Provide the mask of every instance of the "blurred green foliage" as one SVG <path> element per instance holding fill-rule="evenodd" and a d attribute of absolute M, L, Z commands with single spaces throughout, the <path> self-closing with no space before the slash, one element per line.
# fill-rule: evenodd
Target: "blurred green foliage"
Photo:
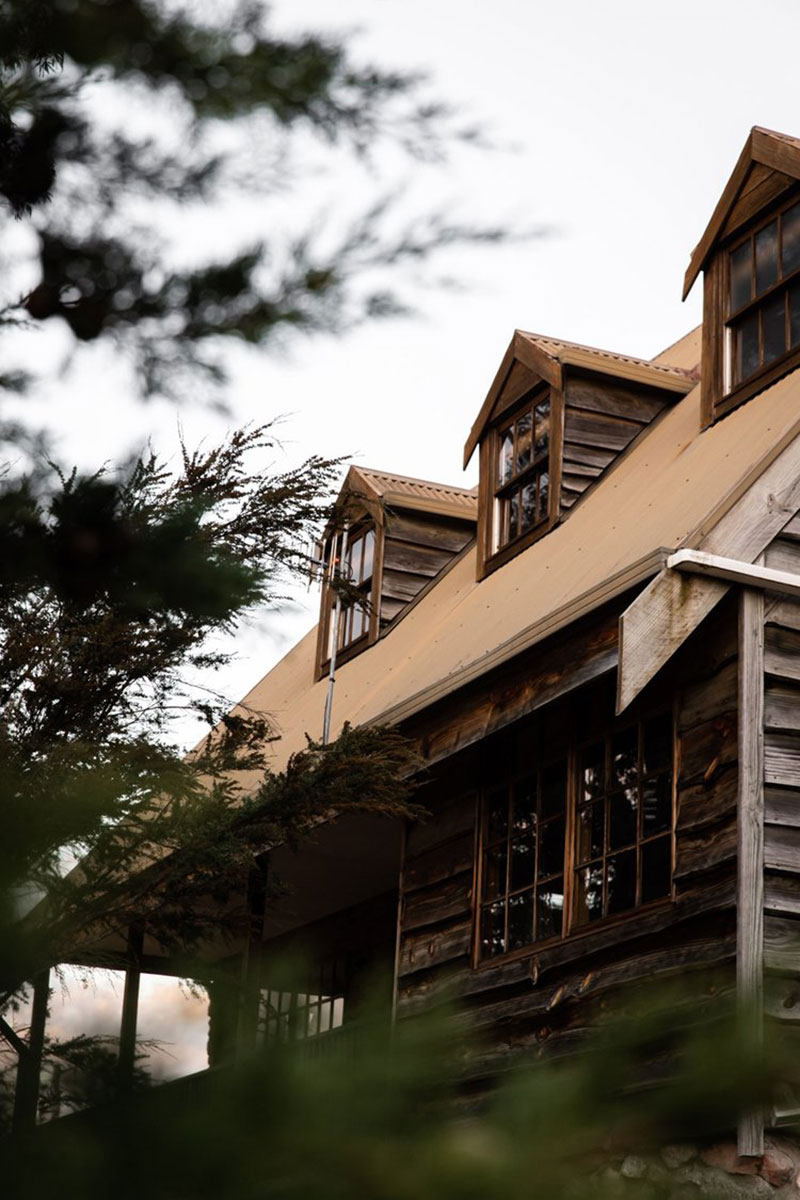
<path fill-rule="evenodd" d="M 629 1197 L 633 1200 L 732 1194 L 721 1172 L 702 1163 L 703 1147 L 722 1135 L 731 1138 L 743 1095 L 753 1104 L 767 1100 L 779 1076 L 786 1077 L 786 1046 L 750 1039 L 723 1008 L 701 1023 L 686 1021 L 688 992 L 672 988 L 656 1006 L 641 1006 L 605 1023 L 569 1062 L 551 1063 L 511 1059 L 501 1078 L 466 1081 L 465 1070 L 473 1040 L 457 1030 L 449 1008 L 389 1029 L 381 1011 L 348 1028 L 294 1045 L 274 1045 L 236 1064 L 153 1089 L 148 1095 L 55 1123 L 9 1145 L 3 1171 L 10 1195 L 43 1196 L 50 1189 L 90 1198 L 102 1196 L 252 1200 L 281 1197 L 345 1200 L 512 1200 Z M 669 1065 L 654 1078 L 650 1065 L 654 1048 Z M 682 1152 L 669 1170 L 662 1149 L 677 1143 Z"/>

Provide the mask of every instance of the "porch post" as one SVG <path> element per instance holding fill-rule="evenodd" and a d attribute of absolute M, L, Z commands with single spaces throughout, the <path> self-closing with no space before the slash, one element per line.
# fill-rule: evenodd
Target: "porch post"
<path fill-rule="evenodd" d="M 136 1055 L 136 1037 L 141 968 L 141 959 L 143 948 L 143 931 L 139 925 L 128 928 L 128 950 L 119 1039 L 118 1071 L 120 1083 L 123 1088 L 130 1086 L 132 1082 Z"/>
<path fill-rule="evenodd" d="M 49 997 L 49 986 L 50 972 L 49 968 L 34 979 L 33 1001 L 30 1030 L 26 1054 L 19 1056 L 18 1062 L 13 1116 L 12 1120 L 14 1131 L 32 1128 L 36 1123 L 40 1086 L 40 1076 Z"/>
<path fill-rule="evenodd" d="M 762 997 L 763 989 L 764 815 L 763 765 L 764 761 L 764 599 L 762 591 L 743 588 L 740 594 L 739 621 L 739 687 L 738 710 L 739 764 L 738 816 L 737 943 L 737 1000 L 740 1016 L 748 1035 L 760 1039 L 763 1035 Z M 760 1109 L 742 1113 L 738 1129 L 738 1153 L 743 1156 L 758 1156 L 764 1154 L 764 1116 Z"/>
<path fill-rule="evenodd" d="M 238 1048 L 240 1053 L 248 1053 L 256 1045 L 260 994 L 260 970 L 266 900 L 267 856 L 261 856 L 249 874 L 246 897 L 248 921 L 246 938 L 242 956 L 238 1029 Z"/>

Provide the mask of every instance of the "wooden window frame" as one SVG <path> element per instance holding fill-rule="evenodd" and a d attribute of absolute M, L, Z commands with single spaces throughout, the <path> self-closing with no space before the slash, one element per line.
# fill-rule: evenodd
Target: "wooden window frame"
<path fill-rule="evenodd" d="M 558 520 L 560 509 L 561 463 L 563 436 L 563 395 L 561 389 L 543 382 L 535 385 L 493 420 L 480 444 L 479 516 L 478 531 L 478 577 L 482 578 L 507 562 L 550 531 Z M 526 478 L 537 478 L 540 473 L 535 460 L 521 472 L 501 484 L 497 478 L 497 465 L 502 434 L 528 409 L 535 410 L 545 399 L 549 399 L 550 409 L 549 443 L 547 454 L 547 468 L 549 487 L 547 513 L 529 529 L 500 546 L 498 536 L 499 504 L 503 502 L 503 494 L 522 487 Z"/>
<path fill-rule="evenodd" d="M 500 964 L 535 955 L 543 949 L 569 941 L 591 938 L 597 931 L 635 922 L 644 914 L 671 905 L 675 896 L 675 847 L 677 803 L 677 711 L 674 702 L 671 707 L 660 705 L 637 714 L 628 722 L 617 722 L 589 737 L 571 737 L 566 753 L 566 800 L 563 874 L 547 878 L 563 878 L 563 920 L 561 933 L 542 940 L 533 939 L 522 946 L 493 955 L 481 956 L 483 910 L 492 900 L 485 897 L 485 862 L 489 844 L 486 838 L 487 798 L 501 787 L 506 786 L 510 796 L 509 805 L 513 804 L 513 789 L 518 780 L 545 769 L 550 763 L 565 756 L 538 761 L 538 752 L 534 752 L 534 760 L 526 770 L 513 772 L 506 780 L 497 778 L 482 788 L 478 797 L 474 869 L 472 963 L 474 970 L 484 970 Z M 617 913 L 609 913 L 591 922 L 580 922 L 577 917 L 578 815 L 584 803 L 580 798 L 581 750 L 601 740 L 605 742 L 632 727 L 636 727 L 641 760 L 641 729 L 647 722 L 669 716 L 671 730 L 670 807 L 668 829 L 649 838 L 636 838 L 635 849 L 637 857 L 636 906 Z M 669 890 L 667 894 L 641 903 L 640 847 L 660 838 L 669 840 Z M 526 891 L 524 886 L 505 893 L 506 897 Z M 508 941 L 509 917 L 505 913 L 505 936 Z M 603 861 L 619 851 L 612 850 L 607 856 L 604 843 Z M 606 809 L 604 834 L 607 838 L 608 809 Z M 538 887 L 538 872 L 531 887 Z M 637 831 L 644 818 L 639 814 Z"/>
<path fill-rule="evenodd" d="M 354 521 L 348 532 L 348 551 L 353 542 L 365 536 L 372 530 L 374 538 L 372 574 L 369 590 L 365 595 L 367 606 L 367 627 L 360 636 L 337 649 L 337 664 L 343 664 L 376 642 L 379 632 L 379 610 L 380 588 L 383 565 L 383 524 L 368 516 Z M 323 554 L 327 563 L 323 580 L 320 621 L 317 644 L 317 678 L 322 677 L 329 668 L 332 625 L 335 611 L 336 593 L 330 582 L 333 554 L 327 548 L 333 538 L 342 538 L 344 531 L 337 531 L 326 540 Z M 340 617 L 344 615 L 352 605 L 342 607 Z"/>
<path fill-rule="evenodd" d="M 302 992 L 262 985 L 259 991 L 259 1041 L 261 1045 L 301 1041 L 323 1037 L 341 1028 L 344 1023 L 347 996 L 344 984 L 340 978 L 339 964 L 332 960 L 319 963 L 315 978 L 309 980 L 309 990 Z"/>
<path fill-rule="evenodd" d="M 704 425 L 722 417 L 800 366 L 800 345 L 788 349 L 737 383 L 733 383 L 733 328 L 747 313 L 760 313 L 771 298 L 781 294 L 786 295 L 785 320 L 788 326 L 788 294 L 793 283 L 800 283 L 800 267 L 768 287 L 760 295 L 755 295 L 755 236 L 774 221 L 778 220 L 778 271 L 782 270 L 782 215 L 800 202 L 800 187 L 794 187 L 766 211 L 760 213 L 722 242 L 706 273 L 704 289 L 703 377 L 704 407 Z M 751 299 L 735 311 L 731 310 L 731 255 L 741 246 L 749 242 L 754 246 L 751 260 L 752 292 Z M 759 319 L 759 355 L 763 349 L 763 327 Z M 785 338 L 787 345 L 791 339 L 787 328 Z"/>

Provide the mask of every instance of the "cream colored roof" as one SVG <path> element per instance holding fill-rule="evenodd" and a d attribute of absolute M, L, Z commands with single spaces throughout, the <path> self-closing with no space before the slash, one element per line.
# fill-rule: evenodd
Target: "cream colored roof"
<path fill-rule="evenodd" d="M 380 498 L 387 502 L 401 505 L 406 501 L 413 501 L 414 507 L 445 504 L 460 515 L 474 518 L 477 513 L 477 497 L 476 490 L 415 478 L 358 466 L 351 469 L 348 480 L 359 478 Z"/>
<path fill-rule="evenodd" d="M 652 359 L 652 364 L 663 364 L 680 367 L 693 373 L 698 372 L 701 359 L 702 341 L 702 324 L 698 326 L 676 342 L 672 344 Z"/>
<path fill-rule="evenodd" d="M 679 384 L 680 390 L 686 390 L 686 376 L 692 372 L 668 361 L 648 360 L 520 330 L 520 334 L 557 361 L 564 364 L 599 368 L 608 367 L 612 370 L 623 368 L 640 368 L 644 374 L 652 376 L 654 381 L 659 381 L 668 386 L 674 382 Z"/>
<path fill-rule="evenodd" d="M 788 442 L 800 432 L 800 372 L 795 372 L 701 433 L 699 385 L 657 420 L 608 475 L 600 479 L 561 525 L 478 584 L 473 553 L 464 554 L 386 637 L 338 669 L 332 723 L 335 732 L 345 720 L 355 724 L 402 719 L 533 643 L 614 591 L 656 572 L 658 550 L 697 542 Z M 320 736 L 327 681 L 313 682 L 315 635 L 312 631 L 246 696 L 245 703 L 272 716 L 282 737 L 274 746 L 274 766 L 280 769 L 289 753 L 303 747 L 306 734 Z"/>

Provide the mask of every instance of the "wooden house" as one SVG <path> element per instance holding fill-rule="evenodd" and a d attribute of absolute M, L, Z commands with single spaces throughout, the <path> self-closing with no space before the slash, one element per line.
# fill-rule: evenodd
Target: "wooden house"
<path fill-rule="evenodd" d="M 256 982 L 253 1022 L 263 1036 L 320 1036 L 352 1022 L 362 979 L 377 962 L 388 967 L 386 1004 L 399 1020 L 454 992 L 483 1040 L 471 1077 L 488 1078 L 517 1054 L 566 1054 L 582 1036 L 600 998 L 633 983 L 728 970 L 741 996 L 762 1002 L 766 1019 L 794 1020 L 800 1011 L 800 499 L 800 140 L 755 128 L 691 259 L 684 288 L 704 287 L 704 324 L 650 361 L 516 330 L 466 438 L 465 461 L 480 456 L 478 492 L 359 468 L 350 470 L 342 491 L 343 526 L 326 532 L 320 623 L 246 696 L 244 704 L 272 715 L 281 736 L 274 746 L 274 766 L 324 730 L 327 697 L 331 737 L 345 723 L 395 725 L 416 743 L 427 768 L 419 795 L 431 817 L 415 825 L 361 814 L 332 820 L 301 850 L 275 849 L 270 868 L 291 886 L 285 900 L 267 910 L 253 959 Z M 304 993 L 282 991 L 272 967 L 300 949 L 312 965 Z M 776 1111 L 742 1120 L 739 1152 L 760 1155 L 765 1131 L 788 1117 Z M 337 572 L 350 584 L 344 598 L 331 581 Z"/>

